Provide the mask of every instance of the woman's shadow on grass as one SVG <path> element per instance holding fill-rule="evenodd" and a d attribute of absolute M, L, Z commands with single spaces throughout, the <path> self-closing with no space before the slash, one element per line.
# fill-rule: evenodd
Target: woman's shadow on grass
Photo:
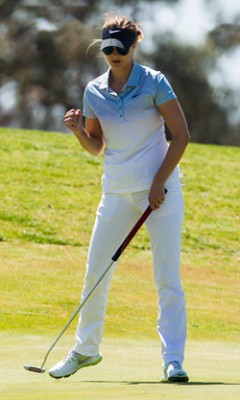
<path fill-rule="evenodd" d="M 240 382 L 236 383 L 218 382 L 206 382 L 200 381 L 180 382 L 168 383 L 157 381 L 146 381 L 148 382 L 142 381 L 122 381 L 100 380 L 98 381 L 83 381 L 86 383 L 93 383 L 98 384 L 96 383 L 113 384 L 117 384 L 116 383 L 128 385 L 175 385 L 179 385 L 184 386 L 182 385 L 191 386 L 202 386 L 221 385 L 225 385 L 229 386 L 233 385 L 240 385 Z"/>

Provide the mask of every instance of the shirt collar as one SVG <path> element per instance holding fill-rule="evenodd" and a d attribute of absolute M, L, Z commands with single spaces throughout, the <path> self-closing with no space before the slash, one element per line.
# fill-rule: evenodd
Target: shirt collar
<path fill-rule="evenodd" d="M 129 78 L 126 84 L 128 86 L 134 87 L 139 85 L 140 83 L 141 70 L 141 66 L 138 63 L 134 62 L 133 67 L 130 74 Z M 102 75 L 102 81 L 99 88 L 102 89 L 109 89 L 109 83 L 110 67 L 106 72 L 106 73 Z"/>

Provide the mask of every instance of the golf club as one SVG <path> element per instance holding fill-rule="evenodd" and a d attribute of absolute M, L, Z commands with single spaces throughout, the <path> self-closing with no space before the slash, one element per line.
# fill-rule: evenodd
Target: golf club
<path fill-rule="evenodd" d="M 82 308 L 88 299 L 99 284 L 110 269 L 114 262 L 116 262 L 127 246 L 136 233 L 148 217 L 152 211 L 151 207 L 149 205 L 145 211 L 136 223 L 128 235 L 125 239 L 112 257 L 110 263 L 106 269 L 99 278 L 87 294 L 70 318 L 58 336 L 50 347 L 46 354 L 41 366 L 24 365 L 24 368 L 29 371 L 39 373 L 44 373 L 46 368 L 43 368 L 47 360 L 49 354 L 55 346 L 63 334 L 76 316 Z"/>

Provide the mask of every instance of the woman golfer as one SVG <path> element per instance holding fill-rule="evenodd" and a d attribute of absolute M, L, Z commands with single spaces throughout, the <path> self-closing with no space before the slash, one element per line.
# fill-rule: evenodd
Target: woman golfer
<path fill-rule="evenodd" d="M 106 20 L 102 29 L 101 49 L 109 66 L 107 72 L 89 83 L 85 89 L 83 113 L 85 120 L 85 128 L 82 127 L 82 114 L 80 110 L 72 109 L 65 114 L 64 123 L 75 135 L 84 149 L 96 157 L 104 151 L 104 172 L 102 180 L 103 195 L 97 211 L 89 249 L 83 296 L 88 292 L 101 274 L 116 250 L 132 227 L 133 223 L 150 204 L 153 211 L 145 223 L 149 234 L 154 263 L 154 276 L 158 293 L 158 329 L 162 346 L 163 376 L 161 381 L 170 382 L 188 381 L 187 373 L 182 369 L 186 336 L 186 323 L 185 300 L 180 277 L 180 263 L 181 231 L 184 207 L 179 176 L 178 164 L 189 141 L 189 133 L 183 113 L 172 87 L 162 73 L 141 65 L 134 61 L 134 50 L 144 37 L 139 25 L 124 17 L 118 16 Z M 98 364 L 102 359 L 99 348 L 103 333 L 105 313 L 109 287 L 113 271 L 110 271 L 86 303 L 82 310 L 77 330 L 75 348 L 69 352 L 68 356 L 49 370 L 50 377 L 58 378 L 70 376 L 82 367 Z M 172 138 L 169 146 L 166 140 L 164 121 L 171 132 Z"/>

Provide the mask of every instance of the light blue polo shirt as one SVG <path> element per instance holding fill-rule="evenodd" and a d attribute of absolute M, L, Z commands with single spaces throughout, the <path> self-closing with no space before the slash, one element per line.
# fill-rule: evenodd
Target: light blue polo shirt
<path fill-rule="evenodd" d="M 157 106 L 176 98 L 174 91 L 164 75 L 160 72 L 141 65 L 135 62 L 128 80 L 119 94 L 115 93 L 109 86 L 109 78 L 110 70 L 96 79 L 88 83 L 84 93 L 83 115 L 88 118 L 97 118 L 101 125 L 106 145 L 104 153 L 104 172 L 102 180 L 103 192 L 108 193 L 129 193 L 147 190 L 151 187 L 151 183 L 165 156 L 168 148 L 164 130 L 164 122 Z M 178 179 L 177 168 L 168 179 L 172 180 Z"/>

